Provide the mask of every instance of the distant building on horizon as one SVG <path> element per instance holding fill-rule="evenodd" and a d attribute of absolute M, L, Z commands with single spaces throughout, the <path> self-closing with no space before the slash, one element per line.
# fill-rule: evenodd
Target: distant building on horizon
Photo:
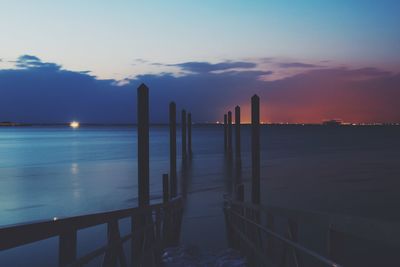
<path fill-rule="evenodd" d="M 4 122 L 0 122 L 0 126 L 18 126 L 19 124 L 19 123 L 8 121 L 2 121 Z"/>
<path fill-rule="evenodd" d="M 323 121 L 322 125 L 329 126 L 338 126 L 342 125 L 342 121 L 337 119 L 331 119 L 333 120 L 329 120 Z"/>

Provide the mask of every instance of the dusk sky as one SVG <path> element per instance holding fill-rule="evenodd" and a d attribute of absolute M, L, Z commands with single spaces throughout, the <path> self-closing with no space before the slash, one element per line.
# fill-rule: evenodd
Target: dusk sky
<path fill-rule="evenodd" d="M 207 1 L 106 1 L 94 0 L 44 1 L 0 0 L 0 90 L 1 94 L 0 121 L 44 123 L 63 122 L 74 120 L 97 123 L 131 123 L 136 121 L 136 87 L 144 81 L 151 89 L 151 122 L 167 122 L 168 101 L 174 100 L 179 108 L 185 108 L 192 111 L 195 122 L 220 121 L 224 112 L 238 104 L 242 106 L 245 114 L 244 121 L 248 120 L 249 98 L 256 93 L 260 95 L 262 104 L 262 121 L 267 122 L 318 122 L 329 119 L 340 119 L 347 122 L 400 122 L 400 29 L 400 1 L 363 1 L 359 0 L 327 1 Z"/>

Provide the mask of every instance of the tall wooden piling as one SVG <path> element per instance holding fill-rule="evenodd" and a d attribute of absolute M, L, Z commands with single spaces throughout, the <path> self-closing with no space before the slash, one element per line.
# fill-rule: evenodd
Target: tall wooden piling
<path fill-rule="evenodd" d="M 172 101 L 169 106 L 169 117 L 170 139 L 170 189 L 171 197 L 173 198 L 177 196 L 177 165 L 176 161 L 177 157 L 176 146 L 176 104 Z"/>
<path fill-rule="evenodd" d="M 162 179 L 163 185 L 163 203 L 166 204 L 169 200 L 170 196 L 169 183 L 168 174 L 163 174 L 162 178 L 163 180 Z"/>
<path fill-rule="evenodd" d="M 149 91 L 147 85 L 141 84 L 137 90 L 137 127 L 138 159 L 138 203 L 141 208 L 148 206 L 150 201 L 149 184 Z M 139 263 L 143 256 L 140 250 L 144 236 L 141 235 L 137 238 L 131 240 L 131 246 L 132 252 L 131 254 L 132 266 L 139 267 Z M 143 216 L 132 216 L 131 221 L 131 229 L 132 233 L 136 233 L 142 227 L 146 224 L 147 215 Z"/>
<path fill-rule="evenodd" d="M 191 113 L 188 113 L 187 120 L 188 142 L 188 149 L 189 157 L 191 157 L 192 153 L 192 118 Z"/>
<path fill-rule="evenodd" d="M 227 146 L 228 144 L 227 137 L 227 114 L 224 114 L 224 126 L 223 124 L 224 128 L 224 151 L 226 154 L 227 150 Z"/>
<path fill-rule="evenodd" d="M 228 119 L 227 136 L 227 143 L 228 141 L 227 147 L 228 153 L 231 154 L 232 152 L 232 113 L 230 110 L 228 113 Z"/>
<path fill-rule="evenodd" d="M 251 99 L 251 138 L 252 160 L 252 204 L 260 204 L 260 118 L 259 97 L 255 94 Z"/>
<path fill-rule="evenodd" d="M 241 121 L 240 112 L 240 108 L 241 107 L 237 106 L 235 108 L 235 152 L 236 158 L 239 158 L 240 160 L 241 152 L 241 144 L 240 129 Z"/>
<path fill-rule="evenodd" d="M 181 117 L 181 121 L 182 139 L 182 158 L 184 161 L 187 157 L 187 149 L 186 144 L 187 146 L 186 135 L 186 126 L 187 128 L 186 119 L 186 111 L 184 110 L 182 110 Z"/>
<path fill-rule="evenodd" d="M 242 170 L 241 163 L 241 141 L 240 130 L 241 124 L 240 111 L 240 107 L 236 105 L 235 110 L 235 170 L 235 182 L 234 184 L 235 186 L 241 182 L 241 171 Z"/>
<path fill-rule="evenodd" d="M 137 90 L 137 129 L 138 137 L 137 141 L 138 145 L 138 188 L 139 206 L 141 207 L 149 205 L 150 196 L 149 193 L 149 91 L 147 85 L 141 84 Z"/>

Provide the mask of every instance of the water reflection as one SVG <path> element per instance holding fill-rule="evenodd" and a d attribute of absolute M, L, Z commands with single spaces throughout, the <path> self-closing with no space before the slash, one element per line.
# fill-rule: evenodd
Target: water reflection
<path fill-rule="evenodd" d="M 71 172 L 73 175 L 77 175 L 79 172 L 79 167 L 78 163 L 72 163 L 71 166 Z"/>

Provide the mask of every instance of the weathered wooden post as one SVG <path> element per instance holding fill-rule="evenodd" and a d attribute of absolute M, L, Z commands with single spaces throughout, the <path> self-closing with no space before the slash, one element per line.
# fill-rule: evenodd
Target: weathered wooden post
<path fill-rule="evenodd" d="M 234 191 L 235 199 L 238 202 L 244 202 L 244 185 L 242 184 L 237 184 Z M 239 235 L 233 231 L 232 232 L 232 238 L 234 248 L 240 250 L 241 246 L 241 239 L 240 235 Z M 237 226 L 243 234 L 244 232 L 244 225 L 241 221 L 236 219 L 233 223 L 236 224 L 236 228 Z M 244 210 L 243 209 L 240 205 L 236 205 L 235 210 L 235 212 L 237 212 L 242 215 L 244 214 Z"/>
<path fill-rule="evenodd" d="M 171 232 L 171 211 L 168 209 L 165 210 L 164 218 L 163 227 L 162 225 L 163 244 L 164 246 L 168 246 L 171 238 L 172 233 Z M 169 194 L 169 188 L 168 174 L 163 174 L 163 203 L 166 204 L 168 203 L 170 197 Z"/>
<path fill-rule="evenodd" d="M 182 110 L 181 117 L 182 142 L 182 159 L 185 160 L 186 160 L 187 155 L 186 142 L 186 111 L 184 110 Z"/>
<path fill-rule="evenodd" d="M 260 119 L 259 98 L 256 94 L 251 99 L 251 130 L 252 164 L 252 204 L 260 204 Z"/>
<path fill-rule="evenodd" d="M 240 108 L 241 107 L 237 106 L 235 108 L 235 159 L 236 175 L 235 186 L 240 183 L 241 179 L 241 144 L 240 129 L 241 125 Z"/>
<path fill-rule="evenodd" d="M 150 196 L 149 195 L 149 96 L 148 87 L 142 83 L 137 90 L 137 108 L 137 116 L 138 140 L 137 138 L 138 146 L 138 189 L 139 207 L 143 207 L 149 205 Z"/>
<path fill-rule="evenodd" d="M 251 139 L 252 161 L 252 203 L 256 205 L 260 205 L 260 120 L 259 97 L 255 94 L 251 99 Z M 260 230 L 255 227 L 251 230 L 252 234 L 251 237 L 254 242 L 256 247 L 261 248 L 262 246 L 262 242 Z M 260 223 L 260 214 L 258 209 L 252 209 L 249 214 L 250 218 L 253 219 L 256 223 Z"/>
<path fill-rule="evenodd" d="M 162 179 L 163 185 L 163 203 L 166 204 L 169 200 L 170 197 L 169 184 L 168 174 L 163 174 L 163 181 Z"/>
<path fill-rule="evenodd" d="M 138 191 L 139 207 L 144 208 L 149 205 L 150 198 L 149 193 L 149 108 L 148 87 L 142 83 L 137 90 L 137 127 L 138 159 Z M 132 266 L 139 267 L 141 261 L 144 256 L 141 252 L 141 247 L 144 236 L 141 234 L 138 238 L 132 239 L 131 244 L 132 253 L 131 254 L 131 258 Z M 131 229 L 132 233 L 137 233 L 146 223 L 147 215 L 144 213 L 139 216 L 132 216 L 131 221 Z"/>
<path fill-rule="evenodd" d="M 176 147 L 176 104 L 172 101 L 169 106 L 169 116 L 170 138 L 170 187 L 171 197 L 173 198 L 177 196 L 177 167 L 176 160 L 177 156 Z"/>
<path fill-rule="evenodd" d="M 235 146 L 236 158 L 240 158 L 241 154 L 241 146 L 240 129 L 241 121 L 240 112 L 240 108 L 241 107 L 237 106 L 235 108 Z"/>
<path fill-rule="evenodd" d="M 224 114 L 224 126 L 223 124 L 224 130 L 224 151 L 226 154 L 227 150 L 227 146 L 228 144 L 227 137 L 227 114 Z"/>
<path fill-rule="evenodd" d="M 77 234 L 75 230 L 73 229 L 69 229 L 65 231 L 60 235 L 59 244 L 59 265 L 62 266 L 66 266 L 73 263 L 76 259 L 77 249 Z"/>
<path fill-rule="evenodd" d="M 229 156 L 231 156 L 232 152 L 232 113 L 230 110 L 228 113 L 228 123 L 227 136 L 227 140 L 228 144 L 227 144 Z"/>
<path fill-rule="evenodd" d="M 189 157 L 193 156 L 192 155 L 192 118 L 191 113 L 188 113 L 187 122 L 188 138 L 188 147 Z"/>

